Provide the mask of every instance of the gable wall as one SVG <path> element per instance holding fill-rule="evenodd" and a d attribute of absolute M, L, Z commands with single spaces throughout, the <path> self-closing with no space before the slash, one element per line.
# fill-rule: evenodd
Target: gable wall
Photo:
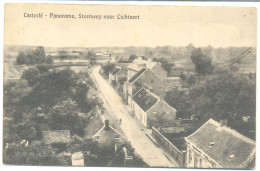
<path fill-rule="evenodd" d="M 165 101 L 161 100 L 159 102 L 152 107 L 152 108 L 147 111 L 147 115 L 148 119 L 147 118 L 148 125 L 149 127 L 156 126 L 169 126 L 175 124 L 176 120 L 176 110 L 175 110 L 168 105 Z"/>
<path fill-rule="evenodd" d="M 165 70 L 164 69 L 158 62 L 152 69 L 152 70 L 154 73 L 155 74 L 162 80 L 166 79 L 167 77 L 167 71 Z"/>
<path fill-rule="evenodd" d="M 164 82 L 159 79 L 152 71 L 148 69 L 147 71 L 140 76 L 138 80 L 135 81 L 136 83 L 139 79 L 140 81 L 140 82 L 144 84 L 146 86 L 148 86 L 152 88 L 152 92 L 158 96 L 162 98 L 164 97 L 165 86 Z M 140 90 L 140 89 L 138 90 L 134 90 L 134 92 L 136 92 Z"/>

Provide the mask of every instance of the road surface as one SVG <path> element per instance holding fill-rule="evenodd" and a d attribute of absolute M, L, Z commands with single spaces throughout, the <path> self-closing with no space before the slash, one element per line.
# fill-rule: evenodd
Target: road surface
<path fill-rule="evenodd" d="M 114 115 L 122 120 L 121 127 L 125 134 L 128 140 L 131 141 L 131 145 L 135 148 L 135 152 L 142 158 L 145 163 L 152 167 L 179 167 L 168 160 L 168 159 L 165 155 L 162 149 L 158 147 L 148 138 L 146 134 L 142 129 L 139 123 L 137 123 L 135 119 L 131 117 L 126 107 L 122 102 L 120 97 L 114 88 L 99 74 L 100 69 L 100 65 L 92 69 L 91 75 L 95 81 L 100 92 L 106 108 Z"/>

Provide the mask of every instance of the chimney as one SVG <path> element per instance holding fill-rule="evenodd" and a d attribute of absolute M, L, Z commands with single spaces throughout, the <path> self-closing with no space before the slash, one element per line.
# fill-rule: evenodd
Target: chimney
<path fill-rule="evenodd" d="M 179 122 L 181 126 L 182 124 L 182 118 L 179 118 Z"/>
<path fill-rule="evenodd" d="M 110 120 L 105 120 L 105 128 L 103 129 L 107 130 L 110 130 L 109 121 Z"/>
<path fill-rule="evenodd" d="M 227 119 L 221 119 L 220 122 L 220 126 L 222 127 L 227 126 Z"/>
<path fill-rule="evenodd" d="M 182 123 L 182 118 L 178 118 L 180 119 L 176 120 L 176 126 L 180 127 Z"/>

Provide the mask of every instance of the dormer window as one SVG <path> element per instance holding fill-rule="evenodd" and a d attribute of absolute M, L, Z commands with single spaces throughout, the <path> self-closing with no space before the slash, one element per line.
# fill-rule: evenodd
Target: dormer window
<path fill-rule="evenodd" d="M 235 157 L 234 156 L 233 154 L 229 156 L 231 159 Z"/>
<path fill-rule="evenodd" d="M 211 141 L 210 146 L 214 146 L 215 144 L 215 142 L 212 142 Z"/>

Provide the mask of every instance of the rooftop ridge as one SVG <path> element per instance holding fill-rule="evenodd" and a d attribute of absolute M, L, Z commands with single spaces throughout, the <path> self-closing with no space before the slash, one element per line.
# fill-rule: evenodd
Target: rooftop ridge
<path fill-rule="evenodd" d="M 176 113 L 177 111 L 177 110 L 166 102 L 163 98 L 162 101 L 164 101 L 168 106 L 174 110 L 175 110 Z"/>
<path fill-rule="evenodd" d="M 131 85 L 133 83 L 139 78 L 141 78 L 139 77 L 147 71 L 147 68 L 143 68 L 139 70 L 136 74 L 131 77 L 128 81 Z M 137 74 L 137 78 L 136 76 Z M 136 77 L 136 78 L 135 79 L 135 77 Z"/>
<path fill-rule="evenodd" d="M 160 101 L 161 100 L 160 97 L 153 93 L 149 91 L 145 88 L 143 88 L 146 92 L 152 95 L 156 98 L 158 98 L 156 99 Z"/>
<path fill-rule="evenodd" d="M 139 89 L 139 92 L 135 94 L 135 96 L 133 96 L 133 101 L 135 101 L 138 106 L 145 112 L 149 111 L 153 106 L 159 102 L 160 102 L 160 98 L 154 94 L 150 92 L 144 88 L 143 87 L 140 91 Z M 154 97 L 152 98 L 155 98 L 156 102 L 153 104 L 148 108 L 146 110 L 141 107 L 143 106 L 139 106 L 141 105 L 135 100 L 136 97 L 136 95 L 138 99 L 138 94 L 142 91 L 146 91 L 144 92 L 150 95 Z"/>
<path fill-rule="evenodd" d="M 213 124 L 220 128 L 221 128 L 225 131 L 243 140 L 247 142 L 255 145 L 255 141 L 241 134 L 235 130 L 234 130 L 229 127 L 225 126 L 221 127 L 219 122 L 216 121 L 212 119 L 208 120 Z"/>
<path fill-rule="evenodd" d="M 189 139 L 189 137 L 191 137 L 204 127 L 204 126 L 210 122 L 214 124 L 216 124 L 216 121 L 214 121 L 214 120 L 210 118 L 210 119 L 201 126 L 195 131 L 191 134 L 189 136 L 185 137 L 185 139 Z M 212 122 L 213 120 L 214 122 Z"/>
<path fill-rule="evenodd" d="M 145 88 L 143 87 L 135 93 L 132 97 L 133 97 L 137 94 L 142 90 Z"/>

